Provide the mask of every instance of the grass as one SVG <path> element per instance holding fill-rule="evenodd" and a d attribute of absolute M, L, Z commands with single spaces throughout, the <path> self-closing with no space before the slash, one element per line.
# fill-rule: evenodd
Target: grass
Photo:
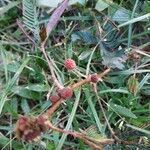
<path fill-rule="evenodd" d="M 76 90 L 76 99 L 74 103 L 74 105 L 71 112 L 69 117 L 68 120 L 67 124 L 65 128 L 66 132 L 68 129 L 69 131 L 72 125 L 72 123 L 76 113 L 78 105 L 79 105 L 80 95 L 81 95 L 81 91 L 80 88 L 77 92 Z M 60 140 L 56 149 L 58 150 L 62 149 L 62 147 L 64 143 L 67 136 L 66 134 L 63 134 L 61 138 L 60 139 Z"/>
<path fill-rule="evenodd" d="M 0 13 L 1 17 L 0 22 L 0 115 L 0 149 L 30 150 L 39 149 L 53 150 L 70 149 L 86 149 L 91 150 L 90 146 L 96 143 L 101 148 L 103 144 L 99 144 L 104 140 L 108 143 L 102 147 L 105 149 L 148 149 L 150 145 L 149 141 L 150 133 L 150 66 L 150 41 L 150 26 L 149 22 L 150 18 L 150 4 L 148 0 L 142 1 L 137 0 L 133 1 L 114 0 L 112 4 L 104 0 L 103 3 L 108 3 L 108 7 L 101 11 L 95 9 L 97 0 L 89 1 L 84 5 L 76 4 L 71 6 L 67 9 L 64 12 L 55 28 L 53 26 L 57 21 L 57 16 L 55 22 L 51 21 L 52 31 L 47 32 L 46 43 L 44 46 L 46 60 L 41 49 L 41 42 L 37 37 L 38 33 L 34 26 L 38 27 L 46 26 L 53 12 L 48 8 L 43 8 L 26 12 L 26 21 L 23 21 L 22 5 L 23 1 L 10 1 L 0 0 Z M 20 115 L 29 116 L 39 116 L 54 106 L 49 96 L 56 94 L 58 89 L 53 79 L 58 80 L 58 84 L 65 86 L 72 85 L 79 82 L 85 78 L 88 80 L 89 75 L 102 72 L 108 68 L 112 68 L 110 72 L 102 77 L 102 81 L 95 84 L 87 82 L 76 89 L 73 96 L 67 101 L 63 101 L 59 106 L 52 114 L 50 118 L 51 123 L 57 128 L 56 130 L 50 129 L 42 134 L 40 141 L 30 143 L 21 139 L 17 139 L 14 130 L 18 119 Z M 76 63 L 77 67 L 74 71 L 67 71 L 63 63 L 68 57 L 73 59 Z M 62 131 L 58 132 L 58 128 L 67 131 L 77 132 L 82 134 L 82 136 L 67 134 Z M 109 139 L 114 139 L 118 142 L 112 144 L 108 144 Z M 36 16 L 30 18 L 29 12 L 35 13 Z M 102 111 L 98 97 L 100 98 L 104 112 Z M 20 22 L 20 26 L 16 23 L 18 18 Z M 90 138 L 90 145 L 88 142 L 87 137 Z M 34 28 L 34 34 L 30 29 Z M 113 17 L 118 19 L 113 21 Z M 121 139 L 122 144 L 118 143 Z M 30 40 L 26 35 L 30 36 Z M 96 90 L 98 95 L 96 97 Z M 112 130 L 115 134 L 113 136 Z"/>

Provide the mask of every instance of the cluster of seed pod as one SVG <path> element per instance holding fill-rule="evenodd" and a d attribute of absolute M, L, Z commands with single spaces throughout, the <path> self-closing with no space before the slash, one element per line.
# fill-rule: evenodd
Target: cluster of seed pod
<path fill-rule="evenodd" d="M 49 115 L 45 113 L 47 115 L 41 115 L 37 117 L 31 117 L 21 116 L 18 120 L 16 124 L 16 126 L 15 131 L 18 138 L 28 142 L 37 141 L 40 139 L 41 134 L 49 129 L 50 129 L 50 123 L 48 119 L 50 117 Z M 50 101 L 52 102 L 52 106 L 53 105 L 60 100 L 66 100 L 72 98 L 73 94 L 73 90 L 75 89 L 70 86 L 66 87 L 60 88 L 56 90 L 55 94 L 50 96 Z M 69 58 L 70 59 L 65 60 L 64 65 L 65 68 L 69 71 L 73 70 L 76 68 L 76 64 L 74 60 Z M 99 78 L 97 74 L 91 74 L 88 78 L 87 80 L 88 82 L 97 83 L 99 80 Z"/>
<path fill-rule="evenodd" d="M 51 99 L 52 104 L 54 104 L 61 99 L 65 100 L 70 99 L 73 95 L 73 89 L 72 89 L 69 87 L 64 87 L 64 88 L 57 90 L 57 93 L 53 95 L 50 96 L 50 101 Z M 70 58 L 69 58 L 65 60 L 64 63 L 64 67 L 69 71 L 74 70 L 76 68 L 76 64 L 74 60 Z M 94 74 L 90 75 L 90 78 L 91 82 L 96 83 L 99 81 L 98 75 L 97 74 Z"/>

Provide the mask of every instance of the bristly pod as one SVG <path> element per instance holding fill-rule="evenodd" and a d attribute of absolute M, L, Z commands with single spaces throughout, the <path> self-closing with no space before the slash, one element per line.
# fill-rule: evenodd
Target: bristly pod
<path fill-rule="evenodd" d="M 69 87 L 64 87 L 66 88 L 61 89 L 58 91 L 58 95 L 63 99 L 65 100 L 71 98 L 73 94 L 73 90 Z"/>
<path fill-rule="evenodd" d="M 64 65 L 67 70 L 72 70 L 76 68 L 76 64 L 74 60 L 70 58 L 69 58 L 65 60 Z"/>

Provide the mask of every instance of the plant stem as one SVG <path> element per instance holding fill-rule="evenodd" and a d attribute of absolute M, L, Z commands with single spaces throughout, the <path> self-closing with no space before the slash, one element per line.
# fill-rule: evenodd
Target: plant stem
<path fill-rule="evenodd" d="M 61 104 L 63 100 L 62 99 L 58 100 L 54 105 L 51 105 L 53 106 L 49 108 L 46 113 L 43 114 L 44 116 L 51 117 L 51 116 L 56 110 L 60 105 Z M 85 78 L 87 79 L 82 80 L 77 83 L 74 84 L 68 87 L 71 87 L 73 91 L 76 87 L 77 88 L 84 84 L 89 83 L 90 83 L 90 77 Z M 101 78 L 107 74 L 110 70 L 110 68 L 107 69 L 103 72 L 98 74 L 98 77 Z M 59 86 L 61 88 L 58 81 L 57 80 L 55 76 L 52 78 L 56 79 L 54 80 L 56 85 L 57 82 L 58 85 L 56 86 Z M 49 65 L 52 65 L 50 63 L 49 61 Z M 50 67 L 52 70 L 51 66 Z M 47 55 L 46 56 L 47 58 Z"/>
<path fill-rule="evenodd" d="M 20 21 L 17 19 L 17 24 L 21 30 L 30 41 L 35 45 L 36 45 L 35 41 L 32 39 L 24 29 Z"/>
<path fill-rule="evenodd" d="M 111 127 L 109 122 L 107 118 L 103 107 L 101 102 L 101 98 L 97 95 L 98 97 L 98 101 L 103 114 L 107 124 L 108 128 L 109 129 L 112 136 L 112 138 L 113 136 L 116 141 L 121 141 L 119 139 L 115 134 L 115 133 Z"/>
<path fill-rule="evenodd" d="M 84 84 L 91 82 L 90 76 L 88 77 L 87 78 L 76 83 L 70 86 L 72 89 L 78 88 L 79 87 Z M 110 68 L 107 69 L 103 72 L 98 74 L 98 77 L 101 78 L 110 72 Z"/>
<path fill-rule="evenodd" d="M 75 132 L 70 131 L 66 131 L 62 129 L 55 127 L 50 123 L 49 124 L 49 128 L 55 131 L 60 132 L 66 134 L 72 135 L 73 137 L 78 138 L 82 140 L 87 144 L 97 150 L 102 150 L 102 144 L 101 146 L 99 142 L 99 145 L 89 140 L 88 137 L 87 138 L 84 134 L 74 131 Z M 103 143 L 104 142 L 100 143 L 103 144 Z"/>
<path fill-rule="evenodd" d="M 42 43 L 41 46 L 41 50 L 44 55 L 45 58 L 48 64 L 52 77 L 53 80 L 56 86 L 60 89 L 64 88 L 63 87 L 59 82 L 56 77 L 54 72 L 53 65 L 50 59 L 49 57 L 48 59 L 48 57 L 45 50 L 44 43 Z"/>
<path fill-rule="evenodd" d="M 49 108 L 46 112 L 46 113 L 43 114 L 43 115 L 48 117 L 48 118 L 52 116 L 52 114 L 56 111 L 57 107 L 58 109 L 59 107 L 62 102 L 61 98 L 60 100 L 59 100 L 53 105 L 51 105 L 53 106 Z"/>

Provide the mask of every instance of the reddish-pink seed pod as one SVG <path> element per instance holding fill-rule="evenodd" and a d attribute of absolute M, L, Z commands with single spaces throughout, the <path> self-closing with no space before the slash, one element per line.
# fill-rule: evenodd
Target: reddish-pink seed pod
<path fill-rule="evenodd" d="M 63 99 L 67 99 L 71 98 L 73 94 L 73 90 L 71 88 L 67 87 L 66 88 L 60 89 L 58 92 L 59 96 Z"/>
<path fill-rule="evenodd" d="M 97 75 L 98 74 L 92 74 L 91 77 L 91 82 L 96 83 L 100 80 L 99 79 Z"/>
<path fill-rule="evenodd" d="M 72 70 L 76 68 L 76 64 L 74 60 L 70 58 L 69 58 L 65 60 L 64 65 L 67 70 Z"/>

